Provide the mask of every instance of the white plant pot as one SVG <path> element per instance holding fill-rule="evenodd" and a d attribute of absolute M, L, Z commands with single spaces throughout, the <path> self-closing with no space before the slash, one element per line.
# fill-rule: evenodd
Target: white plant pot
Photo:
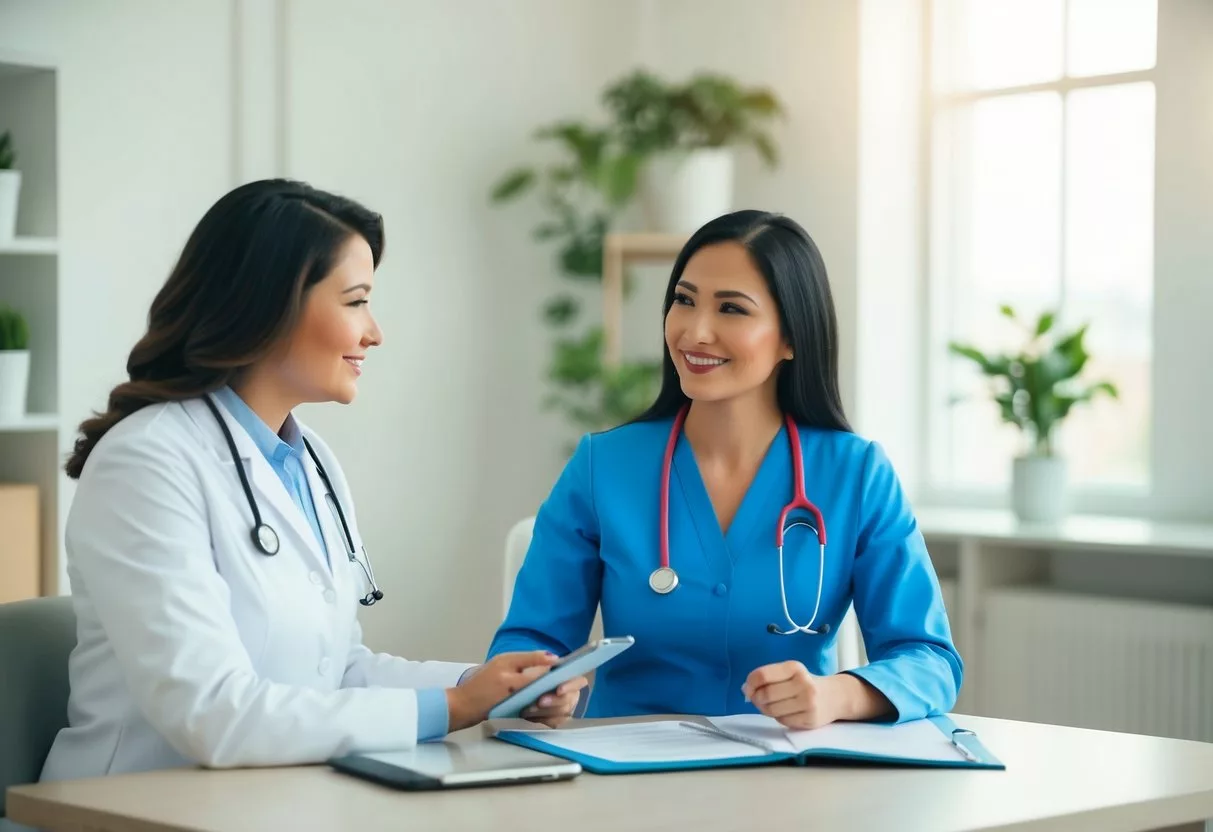
<path fill-rule="evenodd" d="M 1053 456 L 1025 456 L 1016 458 L 1013 462 L 1012 493 L 1012 509 L 1020 520 L 1026 522 L 1052 523 L 1062 519 L 1068 511 L 1067 467 L 1064 459 Z"/>
<path fill-rule="evenodd" d="M 18 421 L 24 418 L 26 413 L 30 358 L 29 350 L 0 350 L 0 423 Z"/>
<path fill-rule="evenodd" d="M 16 170 L 0 170 L 0 241 L 5 241 L 13 239 L 15 235 L 18 204 L 21 182 L 21 172 Z"/>
<path fill-rule="evenodd" d="M 683 153 L 671 153 L 657 156 L 646 165 L 642 182 L 642 208 L 650 231 L 689 234 L 711 220 L 733 210 L 734 154 L 730 148 L 705 148 Z"/>

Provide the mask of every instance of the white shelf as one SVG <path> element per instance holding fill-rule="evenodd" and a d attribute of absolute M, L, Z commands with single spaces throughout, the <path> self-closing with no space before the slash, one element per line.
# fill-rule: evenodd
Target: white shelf
<path fill-rule="evenodd" d="M 0 254 L 51 255 L 57 254 L 59 247 L 57 238 L 49 237 L 17 237 L 10 240 L 0 242 Z"/>
<path fill-rule="evenodd" d="M 42 432 L 58 430 L 59 425 L 59 418 L 57 414 L 39 413 L 29 413 L 22 420 L 14 421 L 0 421 L 0 433 L 17 432 Z"/>
<path fill-rule="evenodd" d="M 1072 515 L 1055 524 L 1022 523 L 1009 511 L 925 507 L 914 510 L 924 537 L 935 540 L 954 540 L 967 539 L 1014 544 L 1033 548 L 1082 549 L 1139 553 L 1148 552 L 1213 557 L 1213 525 L 1176 523 L 1110 516 Z"/>

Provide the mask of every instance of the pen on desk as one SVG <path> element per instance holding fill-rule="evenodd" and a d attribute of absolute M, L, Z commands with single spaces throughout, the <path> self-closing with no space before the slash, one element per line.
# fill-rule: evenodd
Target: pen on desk
<path fill-rule="evenodd" d="M 772 753 L 773 749 L 766 743 L 760 740 L 739 735 L 724 731 L 718 728 L 705 726 L 697 723 L 682 721 L 679 725 L 690 728 L 713 737 L 750 745 L 758 748 L 768 753 Z"/>
<path fill-rule="evenodd" d="M 980 762 L 980 758 L 958 740 L 958 736 L 969 736 L 976 737 L 976 733 L 970 730 L 964 729 L 954 729 L 951 735 L 951 740 L 952 744 L 961 754 L 967 760 L 971 762 Z"/>

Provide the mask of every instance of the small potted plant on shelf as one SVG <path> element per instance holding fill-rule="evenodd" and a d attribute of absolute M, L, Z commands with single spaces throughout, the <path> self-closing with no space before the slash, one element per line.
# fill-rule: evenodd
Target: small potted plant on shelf
<path fill-rule="evenodd" d="M 648 159 L 641 178 L 642 204 L 650 230 L 688 234 L 712 219 L 733 210 L 734 163 L 736 148 L 751 146 L 770 169 L 779 161 L 776 145 L 766 128 L 773 119 L 783 114 L 783 107 L 769 88 L 746 88 L 727 76 L 711 73 L 698 73 L 682 84 L 667 84 L 647 71 L 638 70 L 608 87 L 603 99 L 625 144 Z"/>
<path fill-rule="evenodd" d="M 1090 357 L 1084 345 L 1087 324 L 1069 333 L 1059 335 L 1054 332 L 1055 312 L 1044 312 L 1034 323 L 1022 322 L 1010 306 L 1000 307 L 1003 315 L 1024 327 L 1027 342 L 1018 352 L 1006 354 L 986 354 L 971 345 L 953 342 L 948 347 L 953 354 L 973 361 L 992 382 L 992 395 L 1003 420 L 1019 427 L 1026 440 L 1026 451 L 1013 461 L 1011 504 L 1018 519 L 1029 522 L 1054 522 L 1065 515 L 1067 508 L 1067 477 L 1065 461 L 1054 446 L 1055 430 L 1077 404 L 1089 402 L 1101 393 L 1118 398 L 1117 388 L 1109 381 L 1088 382 L 1077 379 Z"/>
<path fill-rule="evenodd" d="M 29 333 L 27 323 L 21 314 L 8 306 L 0 305 L 0 423 L 17 421 L 25 417 L 30 355 L 28 348 Z"/>
<path fill-rule="evenodd" d="M 12 144 L 11 131 L 0 132 L 0 241 L 11 240 L 15 235 L 18 201 L 21 183 L 21 172 L 12 168 L 16 157 Z"/>

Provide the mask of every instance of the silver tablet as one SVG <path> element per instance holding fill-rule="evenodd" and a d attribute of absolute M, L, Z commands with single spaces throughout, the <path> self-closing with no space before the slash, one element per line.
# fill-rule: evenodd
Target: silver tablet
<path fill-rule="evenodd" d="M 493 739 L 469 743 L 441 742 L 424 743 L 406 751 L 354 754 L 328 760 L 330 765 L 340 771 L 398 788 L 414 790 L 451 788 L 565 780 L 582 773 L 581 765 L 576 763 Z"/>

